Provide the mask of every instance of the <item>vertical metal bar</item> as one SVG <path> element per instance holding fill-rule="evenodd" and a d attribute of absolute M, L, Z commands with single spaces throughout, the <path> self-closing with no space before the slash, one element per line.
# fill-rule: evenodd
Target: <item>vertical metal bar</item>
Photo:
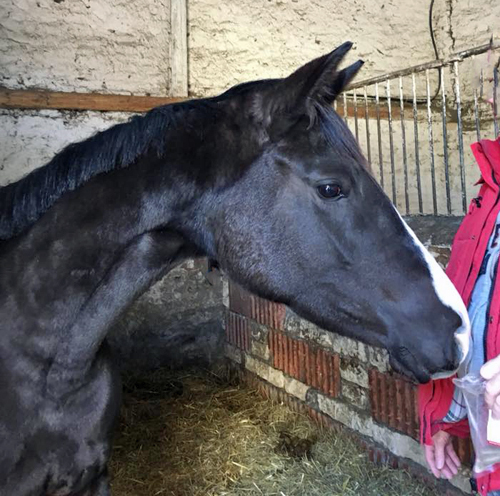
<path fill-rule="evenodd" d="M 450 188 L 449 165 L 448 149 L 447 138 L 447 128 L 446 105 L 446 94 L 444 74 L 446 69 L 442 66 L 439 70 L 440 83 L 442 96 L 442 123 L 443 145 L 443 158 L 444 162 L 445 182 L 446 199 L 447 211 L 448 215 L 451 215 L 451 199 Z"/>
<path fill-rule="evenodd" d="M 458 62 L 456 60 L 454 63 L 455 89 L 456 101 L 458 138 L 459 160 L 461 183 L 462 208 L 464 215 L 467 211 L 466 179 L 465 174 L 464 152 L 463 137 L 463 130 L 461 108 L 461 99 L 460 86 Z M 476 120 L 476 128 L 479 133 L 478 123 Z"/>
<path fill-rule="evenodd" d="M 437 205 L 436 186 L 435 175 L 434 152 L 434 144 L 432 122 L 431 102 L 430 89 L 429 75 L 429 71 L 427 68 L 426 73 L 426 91 L 427 107 L 428 129 L 429 148 L 430 160 L 430 165 L 432 186 L 433 208 L 434 215 L 437 215 Z"/>
<path fill-rule="evenodd" d="M 346 125 L 348 125 L 348 121 L 347 104 L 347 97 L 345 91 L 343 94 L 343 107 L 344 105 L 343 112 L 344 120 Z"/>
<path fill-rule="evenodd" d="M 481 69 L 480 74 L 480 96 L 479 94 L 480 100 L 483 100 L 484 96 L 484 76 L 483 69 Z"/>
<path fill-rule="evenodd" d="M 364 88 L 365 116 L 366 135 L 367 149 L 367 155 L 369 164 L 371 165 L 371 151 L 370 138 L 369 121 L 369 117 L 368 102 L 366 86 Z"/>
<path fill-rule="evenodd" d="M 418 122 L 417 103 L 416 90 L 416 86 L 415 73 L 412 73 L 413 106 L 414 137 L 415 153 L 415 163 L 417 184 L 417 188 L 419 211 L 420 214 L 423 214 L 423 210 L 422 191 L 420 170 L 419 151 L 419 143 Z"/>
<path fill-rule="evenodd" d="M 334 110 L 337 111 L 337 100 L 334 100 L 333 105 Z"/>
<path fill-rule="evenodd" d="M 494 65 L 493 74 L 493 108 L 494 130 L 494 134 L 495 140 L 499 133 L 498 116 L 497 94 L 498 86 L 498 63 Z"/>
<path fill-rule="evenodd" d="M 478 99 L 477 88 L 475 88 L 474 91 L 474 109 L 475 121 L 476 133 L 477 141 L 480 141 L 481 139 L 480 125 L 479 116 Z"/>
<path fill-rule="evenodd" d="M 392 120 L 391 97 L 390 84 L 390 80 L 386 80 L 386 92 L 387 98 L 388 118 L 389 136 L 390 152 L 390 156 L 392 187 L 392 199 L 395 206 L 396 204 L 396 178 L 395 169 L 394 154 L 393 141 Z"/>
<path fill-rule="evenodd" d="M 403 160 L 404 176 L 404 186 L 405 200 L 406 214 L 408 215 L 410 210 L 409 197 L 409 190 L 408 167 L 407 161 L 406 138 L 406 132 L 404 118 L 404 109 L 403 86 L 403 81 L 402 77 L 399 77 L 399 81 L 400 111 L 401 124 L 402 142 Z"/>
<path fill-rule="evenodd" d="M 355 132 L 356 140 L 357 140 L 359 144 L 359 135 L 358 124 L 357 105 L 357 94 L 355 89 L 354 92 L 353 97 L 354 103 L 353 101 L 354 107 L 354 114 Z"/>
<path fill-rule="evenodd" d="M 384 181 L 383 160 L 382 145 L 381 132 L 380 115 L 379 94 L 378 87 L 378 83 L 375 83 L 376 110 L 377 125 L 378 143 L 379 160 L 380 178 L 380 183 L 382 188 L 384 189 Z"/>

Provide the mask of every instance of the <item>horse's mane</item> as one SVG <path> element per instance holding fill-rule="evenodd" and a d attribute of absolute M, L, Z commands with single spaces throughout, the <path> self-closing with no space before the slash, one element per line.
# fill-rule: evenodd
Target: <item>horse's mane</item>
<path fill-rule="evenodd" d="M 180 115 L 191 109 L 203 110 L 210 106 L 210 99 L 188 101 L 155 108 L 143 115 L 134 116 L 127 122 L 115 125 L 80 142 L 71 144 L 58 153 L 45 165 L 35 170 L 16 182 L 0 188 L 0 239 L 8 239 L 15 236 L 31 225 L 65 193 L 77 189 L 96 175 L 131 165 L 145 153 L 152 152 L 160 156 L 164 153 L 165 139 L 168 129 L 178 121 Z"/>

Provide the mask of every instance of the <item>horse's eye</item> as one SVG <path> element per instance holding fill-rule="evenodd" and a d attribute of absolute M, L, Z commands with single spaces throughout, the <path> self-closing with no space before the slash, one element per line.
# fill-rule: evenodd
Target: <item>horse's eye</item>
<path fill-rule="evenodd" d="M 317 187 L 318 192 L 320 196 L 326 199 L 331 199 L 341 197 L 343 196 L 341 186 L 337 184 L 322 184 Z"/>

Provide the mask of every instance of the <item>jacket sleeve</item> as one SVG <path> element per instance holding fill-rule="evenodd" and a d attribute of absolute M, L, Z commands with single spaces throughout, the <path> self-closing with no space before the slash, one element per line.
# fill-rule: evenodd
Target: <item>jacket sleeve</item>
<path fill-rule="evenodd" d="M 437 432 L 441 430 L 447 431 L 452 435 L 465 438 L 469 436 L 469 426 L 466 418 L 458 422 L 454 423 L 443 422 L 442 420 L 448 412 L 453 397 L 454 385 L 451 378 L 434 380 L 426 384 L 419 386 L 419 396 L 418 400 L 420 423 L 420 440 L 422 444 L 432 445 L 432 436 Z"/>

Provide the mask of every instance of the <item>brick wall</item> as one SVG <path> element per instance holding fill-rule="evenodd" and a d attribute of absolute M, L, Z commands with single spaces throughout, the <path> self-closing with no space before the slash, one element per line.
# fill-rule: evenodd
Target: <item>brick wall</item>
<path fill-rule="evenodd" d="M 287 401 L 295 408 L 302 409 L 323 425 L 333 425 L 347 430 L 357 437 L 367 449 L 372 460 L 410 469 L 431 484 L 436 482 L 426 469 L 422 448 L 418 442 L 419 425 L 416 386 L 390 369 L 385 351 L 325 331 L 299 317 L 283 305 L 267 301 L 249 293 L 231 281 L 224 281 L 224 291 L 226 347 L 225 352 L 232 368 L 237 370 L 241 377 L 256 385 L 260 391 L 278 401 Z M 456 494 L 459 489 L 469 491 L 469 471 L 465 470 L 450 483 L 441 482 L 443 493 Z M 456 447 L 465 466 L 469 466 L 471 453 L 469 441 L 461 441 Z M 437 249 L 444 265 L 449 255 Z"/>

